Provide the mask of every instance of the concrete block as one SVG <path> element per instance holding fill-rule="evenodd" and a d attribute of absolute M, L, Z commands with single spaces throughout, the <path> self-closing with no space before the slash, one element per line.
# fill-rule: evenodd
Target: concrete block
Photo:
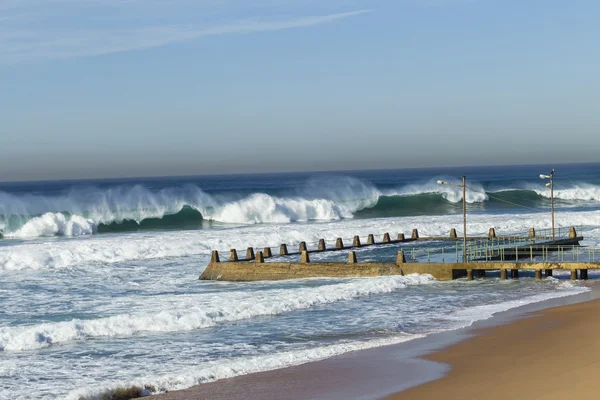
<path fill-rule="evenodd" d="M 413 239 L 418 239 L 419 237 L 418 231 L 417 229 L 413 229 L 411 237 Z"/>
<path fill-rule="evenodd" d="M 457 239 L 457 233 L 455 228 L 451 228 L 450 233 L 450 239 Z"/>
<path fill-rule="evenodd" d="M 325 251 L 326 249 L 326 244 L 324 239 L 320 239 L 318 243 L 318 251 Z"/>
<path fill-rule="evenodd" d="M 536 235 L 535 228 L 530 228 L 529 231 L 529 238 L 531 239 L 536 237 Z"/>
<path fill-rule="evenodd" d="M 344 246 L 342 238 L 337 238 L 336 241 L 336 249 L 343 249 L 344 247 Z"/>
<path fill-rule="evenodd" d="M 211 260 L 211 264 L 215 263 L 219 263 L 220 261 L 220 259 L 218 251 L 212 251 Z"/>
<path fill-rule="evenodd" d="M 351 264 L 356 264 L 357 262 L 356 252 L 354 251 L 350 251 L 348 254 L 348 263 Z"/>
<path fill-rule="evenodd" d="M 239 260 L 238 257 L 236 249 L 231 249 L 230 252 L 229 261 L 232 262 L 237 262 Z"/>
<path fill-rule="evenodd" d="M 406 263 L 406 259 L 403 251 L 399 251 L 398 250 L 396 263 L 397 265 Z"/>
<path fill-rule="evenodd" d="M 300 262 L 303 263 L 310 263 L 310 261 L 309 254 L 307 250 L 303 250 L 301 253 L 301 257 Z"/>
<path fill-rule="evenodd" d="M 255 261 L 255 263 L 264 263 L 264 256 L 262 251 L 258 251 L 256 254 Z"/>
<path fill-rule="evenodd" d="M 264 258 L 265 257 L 272 257 L 272 252 L 270 247 L 265 247 L 263 251 Z"/>
<path fill-rule="evenodd" d="M 246 252 L 246 260 L 253 260 L 255 258 L 254 249 L 251 247 L 249 247 Z"/>
<path fill-rule="evenodd" d="M 288 252 L 287 245 L 285 244 L 281 244 L 280 247 L 280 254 L 281 256 L 285 256 L 289 254 Z"/>
<path fill-rule="evenodd" d="M 299 251 L 302 252 L 307 250 L 307 247 L 306 242 L 302 241 L 299 246 Z"/>
<path fill-rule="evenodd" d="M 569 238 L 572 239 L 577 238 L 577 233 L 575 227 L 571 227 L 569 233 Z"/>
<path fill-rule="evenodd" d="M 383 243 L 390 243 L 391 241 L 391 239 L 389 233 L 385 233 L 383 237 Z"/>
<path fill-rule="evenodd" d="M 405 241 L 405 237 L 404 233 L 399 233 L 398 236 L 398 241 Z"/>
<path fill-rule="evenodd" d="M 354 236 L 353 243 L 353 247 L 359 247 L 361 244 L 359 236 Z"/>
<path fill-rule="evenodd" d="M 493 227 L 489 229 L 488 238 L 493 239 L 491 238 L 496 238 L 496 234 L 495 227 L 494 229 Z"/>
<path fill-rule="evenodd" d="M 374 235 L 369 233 L 368 238 L 367 244 L 369 245 L 373 245 L 375 244 Z"/>

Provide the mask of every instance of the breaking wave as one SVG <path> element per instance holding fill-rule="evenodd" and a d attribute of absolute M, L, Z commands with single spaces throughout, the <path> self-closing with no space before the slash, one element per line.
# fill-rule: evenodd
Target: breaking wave
<path fill-rule="evenodd" d="M 462 190 L 454 185 L 439 185 L 433 180 L 425 183 L 407 185 L 394 189 L 379 189 L 371 183 L 348 177 L 311 179 L 295 190 L 286 192 L 223 193 L 209 194 L 192 184 L 158 190 L 151 190 L 141 185 L 121 186 L 105 189 L 91 188 L 79 188 L 60 195 L 16 195 L 0 191 L 0 229 L 6 237 L 21 238 L 48 236 L 75 236 L 109 232 L 124 232 L 141 230 L 198 229 L 215 224 L 252 224 L 327 221 L 355 218 L 374 218 L 396 216 L 435 215 L 459 212 L 462 199 Z M 479 183 L 470 183 L 465 197 L 473 210 L 504 210 L 517 204 L 532 208 L 546 208 L 549 203 L 549 192 L 535 187 L 500 188 L 486 191 Z M 569 188 L 554 190 L 558 206 L 573 207 L 600 203 L 600 187 L 588 184 L 579 184 Z"/>
<path fill-rule="evenodd" d="M 220 324 L 262 316 L 273 315 L 310 308 L 317 305 L 332 303 L 377 294 L 393 292 L 411 285 L 427 284 L 434 281 L 430 275 L 411 275 L 380 278 L 357 279 L 342 283 L 313 288 L 271 290 L 266 293 L 241 292 L 228 294 L 228 301 L 224 303 L 220 295 L 192 296 L 171 309 L 142 315 L 126 314 L 92 320 L 76 320 L 41 324 L 28 327 L 0 327 L 0 351 L 17 351 L 43 348 L 55 344 L 101 337 L 131 336 L 145 332 L 179 332 L 212 327 Z"/>

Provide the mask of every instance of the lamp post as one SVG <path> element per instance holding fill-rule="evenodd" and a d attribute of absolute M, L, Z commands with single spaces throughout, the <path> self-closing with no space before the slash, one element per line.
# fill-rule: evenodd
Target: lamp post
<path fill-rule="evenodd" d="M 462 257 L 463 263 L 466 263 L 466 240 L 467 236 L 466 203 L 466 176 L 462 176 L 462 184 L 455 184 L 445 181 L 440 181 L 442 180 L 437 181 L 438 184 L 443 185 L 449 185 L 458 187 L 462 188 L 463 212 L 463 252 Z"/>
<path fill-rule="evenodd" d="M 540 178 L 543 179 L 547 179 L 550 181 L 545 186 L 550 187 L 551 193 L 551 207 L 552 239 L 553 243 L 555 240 L 555 230 L 554 205 L 553 184 L 553 178 L 555 170 L 553 168 L 551 172 L 549 175 L 540 174 Z"/>

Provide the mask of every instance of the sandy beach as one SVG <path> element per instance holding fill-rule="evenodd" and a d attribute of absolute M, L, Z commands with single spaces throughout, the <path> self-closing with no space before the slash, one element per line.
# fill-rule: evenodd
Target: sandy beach
<path fill-rule="evenodd" d="M 443 378 L 390 396 L 385 400 L 454 399 L 557 399 L 595 399 L 599 397 L 595 380 L 600 373 L 600 342 L 597 335 L 600 329 L 600 300 L 543 310 L 519 321 L 479 331 L 477 336 L 425 357 L 430 360 L 451 365 L 453 369 Z"/>
<path fill-rule="evenodd" d="M 595 338 L 600 328 L 600 319 L 595 317 L 600 311 L 600 299 L 570 305 L 567 299 L 565 305 L 527 313 L 508 323 L 467 331 L 468 338 L 461 340 L 454 338 L 455 343 L 424 356 L 406 359 L 407 344 L 357 352 L 310 364 L 227 379 L 157 396 L 161 400 L 200 399 L 204 398 L 221 399 L 275 399 L 279 398 L 298 399 L 338 399 L 347 398 L 399 400 L 438 399 L 533 399 L 598 398 L 593 380 L 600 372 L 600 342 Z"/>

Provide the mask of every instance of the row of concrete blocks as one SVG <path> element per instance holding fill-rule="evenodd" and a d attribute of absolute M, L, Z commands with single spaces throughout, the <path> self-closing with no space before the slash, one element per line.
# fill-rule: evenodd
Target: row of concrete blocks
<path fill-rule="evenodd" d="M 398 240 L 392 241 L 389 233 L 384 233 L 382 244 L 388 244 L 402 242 L 409 240 L 417 240 L 419 237 L 418 230 L 414 228 L 410 239 L 407 239 L 403 233 L 398 233 Z M 342 250 L 348 248 L 344 246 L 343 238 L 336 238 L 335 249 L 327 249 L 325 239 L 319 239 L 317 248 L 318 249 L 312 252 L 323 252 L 329 250 Z M 357 247 L 368 246 L 377 244 L 373 234 L 368 234 L 367 245 L 361 244 L 360 236 L 354 236 L 352 247 Z M 245 260 L 248 261 L 254 260 L 257 256 L 254 251 L 253 247 L 247 248 Z M 287 244 L 280 244 L 279 256 L 285 256 L 290 255 Z M 229 261 L 235 262 L 240 261 L 236 249 L 231 249 L 230 252 Z M 265 247 L 263 251 L 257 253 L 262 253 L 264 258 L 268 258 L 274 256 L 270 247 Z M 307 244 L 304 241 L 300 243 L 298 253 L 308 252 Z"/>
<path fill-rule="evenodd" d="M 519 269 L 500 269 L 500 279 L 504 280 L 508 279 L 508 274 L 513 279 L 519 279 Z M 474 272 L 478 274 L 480 277 L 484 277 L 486 274 L 486 270 L 477 270 L 467 269 L 467 280 L 474 280 Z M 579 278 L 583 280 L 588 280 L 588 269 L 579 269 Z M 570 280 L 578 280 L 578 270 L 573 268 L 570 272 Z M 543 270 L 537 269 L 535 271 L 535 279 L 542 279 L 542 271 Z M 543 271 L 543 272 L 546 277 L 553 277 L 553 270 L 547 269 Z"/>
<path fill-rule="evenodd" d="M 255 263 L 264 263 L 265 257 L 271 257 L 270 249 L 269 250 L 268 254 L 258 251 L 255 255 L 252 248 L 252 258 L 246 258 L 249 260 L 254 260 Z M 310 263 L 310 258 L 309 253 L 306 249 L 300 252 L 300 263 Z M 348 263 L 353 264 L 357 264 L 357 257 L 355 251 L 350 251 L 348 254 Z M 396 264 L 406 263 L 406 259 L 403 251 L 398 251 L 397 257 Z M 211 258 L 211 263 L 220 263 L 220 257 L 218 251 L 213 251 Z M 232 248 L 229 261 L 233 262 L 238 261 L 237 256 L 236 250 Z M 236 259 L 231 259 L 233 255 Z M 247 250 L 250 251 L 251 247 Z M 247 253 L 247 257 L 250 255 Z"/>
<path fill-rule="evenodd" d="M 419 240 L 419 234 L 417 229 L 413 229 L 410 239 L 407 239 L 403 233 L 398 234 L 397 240 L 392 241 L 389 233 L 384 233 L 381 244 L 388 244 L 409 241 Z M 245 260 L 249 261 L 255 259 L 254 248 L 249 247 L 246 252 Z M 280 244 L 279 256 L 286 256 L 290 254 L 286 244 Z M 334 250 L 341 250 L 346 249 L 342 238 L 337 238 Z M 316 251 L 320 252 L 328 250 L 324 239 L 320 239 Z M 356 235 L 353 239 L 352 247 L 361 247 L 366 245 L 361 244 L 360 236 Z M 239 261 L 236 249 L 231 249 L 229 260 L 234 262 Z M 270 247 L 265 247 L 263 251 L 263 257 L 268 258 L 273 256 L 272 251 Z M 377 244 L 373 234 L 369 234 L 366 246 Z M 497 238 L 495 228 L 489 228 L 488 238 L 492 239 Z M 452 228 L 449 235 L 449 239 L 458 239 L 456 229 Z M 300 243 L 298 252 L 308 251 L 306 243 L 304 241 Z M 529 238 L 536 238 L 536 233 L 534 227 L 529 229 Z M 574 226 L 570 230 L 569 238 L 576 238 L 576 232 Z"/>

